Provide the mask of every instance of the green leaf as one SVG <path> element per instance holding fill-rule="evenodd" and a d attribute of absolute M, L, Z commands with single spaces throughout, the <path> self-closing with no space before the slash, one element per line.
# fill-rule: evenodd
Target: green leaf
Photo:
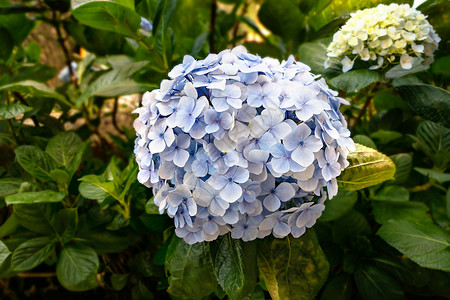
<path fill-rule="evenodd" d="M 332 231 L 332 235 L 333 241 L 339 245 L 343 248 L 355 248 L 351 246 L 353 246 L 358 242 L 354 237 L 361 236 L 369 236 L 371 233 L 371 228 L 365 216 L 356 210 L 352 208 L 348 213 L 337 220 L 333 224 Z M 355 251 L 355 249 L 352 250 Z"/>
<path fill-rule="evenodd" d="M 347 158 L 350 164 L 341 174 L 337 179 L 339 189 L 346 190 L 358 190 L 381 183 L 387 180 L 393 179 L 395 172 L 395 165 L 389 157 L 370 148 L 355 143 L 356 151 L 350 153 Z"/>
<path fill-rule="evenodd" d="M 14 40 L 15 45 L 19 45 L 25 40 L 29 33 L 33 30 L 34 26 L 34 21 L 31 21 L 25 14 L 19 13 L 9 13 L 0 15 L 0 27 L 3 27 L 7 29 Z"/>
<path fill-rule="evenodd" d="M 398 202 L 409 201 L 409 193 L 407 189 L 405 188 L 406 187 L 393 185 L 394 186 L 387 186 L 382 189 L 370 198 L 373 200 L 384 201 L 396 201 Z"/>
<path fill-rule="evenodd" d="M 437 269 L 450 272 L 450 235 L 437 226 L 432 224 L 422 224 L 405 220 L 390 220 L 379 229 L 377 234 L 383 238 L 386 242 L 422 267 Z"/>
<path fill-rule="evenodd" d="M 70 177 L 72 177 L 78 169 L 79 168 L 83 158 L 83 156 L 86 150 L 92 141 L 88 140 L 86 141 L 85 141 L 79 149 L 73 160 L 72 164 L 67 170 L 69 173 Z"/>
<path fill-rule="evenodd" d="M 3 265 L 3 264 L 7 258 L 8 258 L 11 253 L 8 248 L 3 242 L 4 241 L 0 241 L 0 266 Z"/>
<path fill-rule="evenodd" d="M 219 284 L 231 299 L 244 299 L 253 291 L 256 284 L 256 246 L 255 242 L 243 242 L 240 240 L 232 239 L 230 233 L 224 236 L 219 245 L 215 260 L 215 271 Z"/>
<path fill-rule="evenodd" d="M 173 226 L 173 220 L 171 219 L 166 215 L 154 214 L 150 215 L 146 214 L 142 214 L 139 218 L 139 220 L 143 223 L 146 228 L 153 232 L 162 232 L 171 226 Z"/>
<path fill-rule="evenodd" d="M 79 191 L 82 196 L 88 199 L 90 199 L 102 201 L 108 196 L 108 194 L 105 190 L 100 187 L 99 187 L 87 182 L 81 182 L 79 186 Z"/>
<path fill-rule="evenodd" d="M 83 196 L 92 196 L 97 197 L 92 199 L 102 200 L 101 197 L 100 190 L 110 195 L 117 200 L 121 200 L 119 188 L 115 182 L 111 181 L 105 182 L 103 176 L 93 175 L 86 175 L 78 180 L 84 183 L 79 189 Z M 88 185 L 93 185 L 99 189 L 94 189 Z M 88 198 L 90 197 L 85 197 Z"/>
<path fill-rule="evenodd" d="M 412 222 L 427 223 L 433 223 L 430 215 L 428 206 L 421 202 L 404 202 L 390 201 L 378 202 L 372 202 L 372 204 L 374 217 L 377 222 L 381 224 L 386 224 L 390 219 L 399 220 L 407 220 Z"/>
<path fill-rule="evenodd" d="M 90 52 L 100 56 L 122 53 L 125 49 L 126 41 L 124 37 L 118 33 L 101 30 L 86 26 L 76 22 L 64 22 L 64 27 L 75 41 L 78 44 Z M 91 72 L 85 72 L 84 76 L 79 76 L 79 80 L 89 79 L 87 75 Z M 83 69 L 79 70 L 83 72 Z M 78 74 L 78 67 L 77 72 Z"/>
<path fill-rule="evenodd" d="M 94 249 L 99 255 L 107 253 L 115 253 L 120 252 L 124 250 L 131 245 L 135 243 L 139 240 L 139 236 L 128 232 L 126 233 L 112 232 L 108 230 L 99 230 L 89 229 L 88 231 L 82 232 L 77 232 L 76 238 L 81 240 L 88 245 Z"/>
<path fill-rule="evenodd" d="M 134 10 L 116 3 L 107 1 L 91 1 L 78 6 L 72 11 L 72 15 L 79 21 L 84 24 L 97 29 L 115 32 L 135 39 L 139 39 L 138 31 L 141 20 L 139 15 Z"/>
<path fill-rule="evenodd" d="M 450 118 L 448 117 L 450 114 L 450 93 L 443 89 L 434 86 L 422 84 L 417 84 L 415 85 L 405 85 L 396 87 L 395 89 L 400 95 L 410 106 L 413 111 L 425 119 L 440 123 L 450 129 Z"/>
<path fill-rule="evenodd" d="M 135 4 L 134 0 L 104 0 L 102 1 L 107 1 L 118 4 L 131 9 L 132 10 L 136 9 L 135 8 Z M 74 9 L 81 5 L 89 2 L 93 0 L 70 0 L 72 9 Z M 52 0 L 50 1 L 54 1 L 56 0 Z"/>
<path fill-rule="evenodd" d="M 67 171 L 66 171 L 62 169 L 55 169 L 50 171 L 50 174 L 54 182 L 55 181 L 56 182 L 60 191 L 67 190 L 68 186 L 70 182 L 70 176 Z"/>
<path fill-rule="evenodd" d="M 216 290 L 217 282 L 214 273 L 214 268 L 209 247 L 209 243 L 203 242 L 190 245 L 186 243 L 178 237 L 174 236 L 169 246 L 166 256 L 165 268 L 170 274 L 168 279 L 169 283 L 169 287 L 167 291 L 172 295 L 179 297 L 192 298 L 197 299 L 207 296 Z"/>
<path fill-rule="evenodd" d="M 130 276 L 129 272 L 128 274 L 112 274 L 111 277 L 111 284 L 114 290 L 119 291 L 123 289 L 128 281 L 128 279 Z"/>
<path fill-rule="evenodd" d="M 65 192 L 58 192 L 51 190 L 42 190 L 44 191 L 32 192 L 26 192 L 14 194 L 6 197 L 4 201 L 8 204 L 6 205 L 17 204 L 43 203 L 57 202 L 61 202 L 65 197 Z"/>
<path fill-rule="evenodd" d="M 444 183 L 450 181 L 450 174 L 448 173 L 444 173 L 431 169 L 429 169 L 416 167 L 413 169 L 423 175 L 435 180 L 440 183 Z"/>
<path fill-rule="evenodd" d="M 1 106 L 0 109 L 0 116 L 4 118 L 5 119 L 12 119 L 22 114 L 31 110 L 32 110 L 32 108 L 18 103 L 12 103 L 10 104 L 5 106 Z"/>
<path fill-rule="evenodd" d="M 270 244 L 265 247 L 258 247 L 258 265 L 261 275 L 265 282 L 272 299 L 314 299 L 317 294 L 327 279 L 329 268 L 328 262 L 318 242 L 316 235 L 312 229 L 308 229 L 304 235 L 297 239 L 289 236 L 283 239 L 274 239 L 271 243 L 267 240 L 265 242 Z"/>
<path fill-rule="evenodd" d="M 373 300 L 386 299 L 403 299 L 405 298 L 402 290 L 400 286 L 390 274 L 386 272 L 368 264 L 363 264 L 358 267 L 354 275 L 355 279 L 356 285 L 363 299 Z"/>
<path fill-rule="evenodd" d="M 301 44 L 298 50 L 299 61 L 304 63 L 311 67 L 312 71 L 318 74 L 323 74 L 327 72 L 324 66 L 324 62 L 327 58 L 327 48 L 331 41 L 331 38 L 325 38 L 313 42 L 305 43 Z"/>
<path fill-rule="evenodd" d="M 408 85 L 419 84 L 423 84 L 424 82 L 416 76 L 414 75 L 411 75 L 403 77 L 397 78 L 396 78 L 392 81 L 392 85 L 394 88 L 399 86 Z M 408 111 L 410 111 L 410 108 L 408 104 L 404 102 L 403 102 L 406 106 Z"/>
<path fill-rule="evenodd" d="M 20 225 L 18 220 L 15 214 L 11 214 L 6 220 L 0 227 L 0 238 L 2 238 L 9 235 L 13 233 L 18 229 Z"/>
<path fill-rule="evenodd" d="M 15 149 L 16 158 L 20 165 L 31 175 L 42 181 L 48 181 L 52 179 L 50 172 L 51 170 L 56 168 L 56 165 L 54 161 L 48 154 L 35 146 L 25 145 L 24 146 L 20 146 Z"/>
<path fill-rule="evenodd" d="M 367 70 L 355 70 L 343 73 L 336 77 L 332 78 L 329 82 L 332 86 L 338 89 L 346 91 L 347 93 L 356 91 L 366 87 L 373 83 L 381 80 L 381 76 L 378 72 Z"/>
<path fill-rule="evenodd" d="M 408 69 L 403 69 L 401 65 L 397 65 L 393 67 L 388 71 L 386 72 L 385 77 L 389 79 L 393 79 L 402 77 L 411 74 L 423 71 L 428 69 L 430 65 L 422 65 L 423 59 L 418 58 L 414 58 L 412 68 Z"/>
<path fill-rule="evenodd" d="M 14 39 L 11 35 L 9 31 L 3 27 L 0 27 L 0 42 L 2 46 L 1 48 L 0 46 L 0 59 L 6 61 L 7 61 L 10 56 L 14 46 Z"/>
<path fill-rule="evenodd" d="M 62 286 L 71 291 L 85 291 L 94 288 L 97 284 L 97 271 L 99 267 L 99 260 L 95 250 L 88 246 L 75 243 L 73 244 L 65 245 L 62 249 L 56 268 L 57 277 Z"/>
<path fill-rule="evenodd" d="M 145 83 L 137 82 L 131 79 L 124 79 L 110 86 L 95 93 L 96 96 L 106 97 L 110 98 L 118 96 L 134 94 L 139 93 L 143 94 L 147 91 L 152 90 L 159 87 L 157 84 Z"/>
<path fill-rule="evenodd" d="M 286 40 L 299 40 L 301 36 L 300 35 L 301 30 L 304 26 L 304 21 L 305 17 L 293 1 L 287 0 L 266 0 L 259 10 L 258 15 L 259 20 L 274 34 L 281 36 Z"/>
<path fill-rule="evenodd" d="M 450 77 L 450 55 L 447 55 L 436 60 L 431 66 L 432 71 L 434 74 L 441 75 L 445 77 Z"/>
<path fill-rule="evenodd" d="M 14 213 L 20 225 L 28 229 L 33 232 L 45 234 L 53 234 L 54 231 L 50 223 L 51 213 L 51 209 L 49 205 L 44 203 L 36 203 L 34 204 L 17 204 L 13 206 Z"/>
<path fill-rule="evenodd" d="M 44 237 L 39 237 L 31 239 L 23 243 L 16 248 L 12 256 L 11 268 L 15 271 L 24 271 L 32 269 L 42 263 L 55 249 L 55 244 L 56 240 L 55 237 L 46 236 Z"/>
<path fill-rule="evenodd" d="M 137 285 L 131 290 L 132 300 L 143 300 L 154 299 L 154 297 L 152 293 L 145 285 L 141 280 L 138 280 L 138 281 Z"/>
<path fill-rule="evenodd" d="M 431 270 L 422 268 L 410 260 L 408 259 L 399 259 L 395 256 L 391 256 L 379 255 L 376 254 L 370 258 L 371 263 L 373 263 L 373 266 L 388 272 L 395 278 L 399 280 L 409 286 L 420 287 L 424 287 L 429 283 L 430 279 L 429 275 Z"/>
<path fill-rule="evenodd" d="M 353 281 L 351 275 L 347 273 L 343 273 L 338 276 L 333 278 L 325 287 L 323 291 L 322 295 L 320 299 L 323 300 L 349 300 L 352 298 L 353 288 Z"/>
<path fill-rule="evenodd" d="M 120 196 L 123 200 L 124 199 L 128 193 L 133 183 L 136 182 L 136 179 L 138 171 L 138 167 L 134 160 L 124 169 L 124 170 L 121 174 L 124 180 L 124 186 L 122 192 L 121 191 Z"/>
<path fill-rule="evenodd" d="M 51 221 L 52 225 L 56 230 L 62 243 L 66 243 L 72 240 L 75 235 L 78 223 L 78 213 L 77 208 L 69 208 L 65 209 L 60 209 L 53 217 Z"/>
<path fill-rule="evenodd" d="M 402 153 L 390 156 L 391 159 L 394 163 L 396 167 L 396 171 L 394 177 L 397 182 L 402 183 L 406 182 L 406 181 L 409 177 L 412 167 L 412 158 L 411 154 L 403 153 Z"/>
<path fill-rule="evenodd" d="M 336 220 L 343 216 L 352 209 L 358 198 L 357 192 L 353 191 L 339 191 L 339 193 L 334 197 L 325 202 L 325 209 L 322 214 L 319 220 L 324 222 Z"/>
<path fill-rule="evenodd" d="M 447 189 L 446 198 L 446 206 L 447 216 L 450 220 L 450 188 Z"/>
<path fill-rule="evenodd" d="M 263 280 L 270 295 L 273 300 L 280 300 L 280 294 L 279 289 L 280 289 L 277 277 L 278 272 L 275 268 L 274 256 L 271 248 L 272 240 L 268 238 L 258 241 L 257 254 L 257 264 L 259 271 L 260 276 Z"/>
<path fill-rule="evenodd" d="M 377 150 L 376 144 L 374 142 L 371 138 L 365 135 L 359 134 L 353 137 L 354 142 L 370 148 Z"/>
<path fill-rule="evenodd" d="M 21 185 L 24 181 L 23 179 L 17 178 L 0 178 L 0 198 L 17 193 Z"/>
<path fill-rule="evenodd" d="M 67 170 L 71 169 L 72 166 L 79 151 L 82 146 L 82 142 L 78 135 L 70 131 L 66 131 L 57 134 L 50 139 L 45 151 L 57 162 L 59 166 L 63 166 Z"/>
<path fill-rule="evenodd" d="M 36 97 L 43 97 L 54 98 L 69 105 L 70 105 L 62 95 L 56 92 L 44 84 L 36 81 L 28 80 L 17 82 L 1 86 L 0 87 L 0 91 L 6 91 L 17 92 L 29 95 Z"/>
<path fill-rule="evenodd" d="M 432 218 L 439 226 L 445 230 L 445 231 L 450 233 L 450 218 L 448 217 L 447 204 L 447 199 L 446 195 L 441 194 L 436 191 L 432 191 L 435 193 L 431 194 L 430 192 L 431 206 L 431 212 Z"/>
<path fill-rule="evenodd" d="M 387 144 L 393 141 L 402 137 L 403 136 L 400 132 L 394 131 L 389 131 L 380 129 L 375 132 L 370 134 L 370 137 L 374 139 L 377 139 L 381 142 L 379 143 Z"/>
<path fill-rule="evenodd" d="M 448 164 L 450 161 L 450 129 L 443 126 L 437 123 L 429 121 L 423 121 L 418 127 L 416 132 L 416 136 L 410 134 L 410 137 L 416 142 L 412 145 L 416 149 L 420 149 L 431 158 L 435 164 L 436 168 L 442 170 L 446 169 Z"/>
<path fill-rule="evenodd" d="M 80 106 L 90 97 L 96 95 L 100 96 L 105 94 L 109 97 L 122 95 L 118 94 L 111 93 L 111 89 L 115 89 L 115 87 L 118 83 L 119 85 L 125 81 L 130 81 L 129 77 L 135 73 L 149 62 L 147 61 L 142 61 L 124 65 L 113 69 L 102 75 L 87 87 L 80 97 L 76 101 L 76 105 Z"/>
<path fill-rule="evenodd" d="M 18 73 L 11 77 L 11 82 L 18 82 L 26 80 L 32 80 L 40 82 L 45 82 L 51 79 L 58 73 L 56 68 L 47 65 L 35 64 L 25 64 L 27 65 L 22 65 L 17 69 Z M 38 54 L 40 59 L 40 51 Z M 33 45 L 31 42 L 29 45 Z"/>
<path fill-rule="evenodd" d="M 405 111 L 410 111 L 410 109 L 408 105 L 403 101 L 401 97 L 393 93 L 391 89 L 383 89 L 375 93 L 372 100 L 373 104 L 374 105 L 377 112 L 379 112 L 385 110 L 389 110 L 397 108 L 399 108 Z"/>
<path fill-rule="evenodd" d="M 160 26 L 164 27 L 162 28 L 167 28 L 170 21 L 176 8 L 177 8 L 176 3 L 176 1 L 172 0 L 158 0 L 157 3 L 154 15 L 155 16 L 152 24 L 153 26 L 152 33 L 155 37 Z"/>

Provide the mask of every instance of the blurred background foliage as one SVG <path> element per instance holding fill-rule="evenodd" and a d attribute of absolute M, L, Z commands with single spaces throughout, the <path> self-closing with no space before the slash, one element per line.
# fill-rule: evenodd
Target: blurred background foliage
<path fill-rule="evenodd" d="M 448 299 L 450 295 L 450 222 L 449 160 L 450 152 L 448 81 L 450 77 L 449 13 L 447 0 L 426 1 L 419 7 L 443 40 L 430 68 L 417 67 L 407 72 L 392 71 L 390 78 L 356 70 L 343 75 L 339 68 L 324 69 L 323 64 L 331 37 L 355 10 L 393 2 L 414 4 L 410 1 L 357 0 L 125 0 L 94 1 L 78 0 L 0 0 L 0 239 L 0 294 L 2 299 L 39 299 L 99 297 L 103 299 L 131 299 L 201 298 L 210 299 L 266 299 L 274 295 L 263 266 L 256 258 L 265 247 L 289 257 L 281 241 L 258 246 L 221 239 L 191 253 L 184 243 L 173 237 L 173 224 L 167 216 L 158 214 L 151 201 L 152 193 L 137 182 L 133 153 L 134 139 L 131 111 L 139 106 L 140 94 L 158 87 L 169 71 L 186 53 L 198 58 L 242 43 L 251 53 L 283 59 L 292 54 L 299 60 L 311 66 L 313 73 L 320 74 L 352 104 L 343 108 L 356 142 L 389 155 L 397 167 L 394 180 L 360 191 L 342 191 L 337 198 L 327 202 L 327 207 L 308 244 L 289 249 L 299 259 L 288 262 L 299 268 L 285 276 L 296 285 L 286 287 L 303 299 L 398 299 Z M 219 256 L 239 270 L 230 281 L 240 283 L 241 293 L 223 288 L 230 282 L 198 276 L 214 272 L 207 263 Z M 231 259 L 226 249 L 246 253 L 246 259 Z M 181 281 L 175 277 L 184 265 L 190 270 Z M 318 272 L 312 275 L 302 272 L 309 267 Z M 142 17 L 152 25 L 141 27 Z"/>

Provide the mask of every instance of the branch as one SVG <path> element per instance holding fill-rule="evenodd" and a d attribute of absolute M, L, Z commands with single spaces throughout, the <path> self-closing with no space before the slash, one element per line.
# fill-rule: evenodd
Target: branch
<path fill-rule="evenodd" d="M 17 277 L 26 278 L 43 278 L 54 277 L 56 276 L 56 272 L 50 272 L 44 273 L 44 272 L 42 273 L 19 273 L 16 275 Z"/>
<path fill-rule="evenodd" d="M 19 93 L 17 92 L 13 92 L 14 96 L 23 104 L 27 106 L 29 106 L 27 102 L 23 96 Z M 36 127 L 40 127 L 39 124 L 38 120 L 36 116 L 31 116 L 31 120 L 32 119 L 34 124 Z"/>
<path fill-rule="evenodd" d="M 236 45 L 236 39 L 239 28 L 240 22 L 239 18 L 238 17 L 234 25 L 232 34 L 232 38 L 233 44 L 232 46 L 235 47 Z M 247 1 L 245 1 L 244 6 L 242 10 L 241 14 L 243 17 L 246 13 L 248 8 L 248 4 Z M 243 3 L 241 2 L 235 5 L 239 6 Z"/>
<path fill-rule="evenodd" d="M 118 132 L 124 135 L 126 134 L 119 128 L 119 127 L 117 123 L 116 114 L 117 116 L 118 108 L 118 97 L 115 97 L 114 99 L 114 103 L 112 117 L 112 121 L 113 125 Z"/>
<path fill-rule="evenodd" d="M 210 22 L 210 33 L 209 40 L 210 52 L 213 53 L 215 52 L 215 39 L 214 35 L 215 31 L 215 26 L 217 10 L 217 0 L 211 0 Z"/>
<path fill-rule="evenodd" d="M 367 109 L 370 104 L 373 97 L 373 94 L 377 89 L 379 85 L 379 82 L 376 82 L 373 86 L 371 90 L 369 92 L 365 102 L 355 121 L 353 125 L 353 127 L 356 127 L 359 123 L 364 115 Z"/>
<path fill-rule="evenodd" d="M 65 44 L 65 39 L 63 38 L 59 22 L 59 19 L 55 11 L 53 11 L 53 18 L 54 24 L 53 24 L 56 30 L 58 38 L 58 41 L 64 53 L 66 60 L 66 64 L 68 68 L 71 80 L 77 90 L 79 88 L 75 74 L 71 64 L 71 58 L 68 50 Z"/>

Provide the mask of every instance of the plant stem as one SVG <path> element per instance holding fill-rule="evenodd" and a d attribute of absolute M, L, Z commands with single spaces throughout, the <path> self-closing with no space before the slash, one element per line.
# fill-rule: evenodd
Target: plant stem
<path fill-rule="evenodd" d="M 10 119 L 7 120 L 7 121 L 11 131 L 11 133 L 16 143 L 16 145 L 19 145 L 19 142 L 16 134 L 15 133 L 12 123 Z"/>
<path fill-rule="evenodd" d="M 411 193 L 423 191 L 427 190 L 433 186 L 431 182 L 429 182 L 422 185 L 419 185 L 408 189 L 409 192 Z"/>
<path fill-rule="evenodd" d="M 373 86 L 369 92 L 365 102 L 362 108 L 354 122 L 353 127 L 356 127 L 359 123 L 364 115 L 371 102 L 371 101 L 373 98 L 373 93 L 377 90 L 379 86 L 379 82 L 376 82 Z"/>
<path fill-rule="evenodd" d="M 14 96 L 23 104 L 27 106 L 29 106 L 27 102 L 23 96 L 19 93 L 17 92 L 13 92 Z M 38 120 L 36 116 L 31 116 L 31 118 L 33 122 L 36 127 L 40 127 L 39 124 Z"/>
<path fill-rule="evenodd" d="M 113 125 L 119 133 L 125 135 L 125 133 L 119 127 L 117 123 L 117 118 L 116 120 L 118 109 L 118 97 L 115 97 L 114 99 L 114 103 L 112 117 L 112 121 Z"/>
<path fill-rule="evenodd" d="M 215 52 L 215 27 L 216 18 L 217 10 L 217 0 L 211 0 L 210 22 L 210 33 L 209 40 L 210 52 L 213 53 Z"/>
<path fill-rule="evenodd" d="M 71 58 L 68 50 L 65 44 L 65 40 L 63 37 L 61 30 L 59 21 L 59 17 L 57 14 L 57 12 L 53 11 L 53 16 L 54 24 L 53 24 L 56 30 L 58 38 L 58 41 L 64 53 L 66 60 L 66 64 L 68 68 L 71 80 L 76 89 L 78 89 L 79 88 L 75 73 L 72 67 L 71 62 Z"/>
<path fill-rule="evenodd" d="M 56 272 L 46 272 L 48 273 L 43 272 L 41 273 L 20 273 L 16 274 L 17 277 L 26 278 L 43 278 L 54 277 L 56 276 Z"/>
<path fill-rule="evenodd" d="M 237 19 L 234 25 L 233 30 L 232 37 L 233 45 L 231 46 L 235 47 L 236 46 L 236 42 L 235 40 L 237 36 L 238 31 L 239 29 L 240 21 L 241 20 Z M 248 5 L 247 1 L 244 1 L 244 6 L 242 10 L 241 15 L 245 15 L 247 11 L 248 7 Z M 242 1 L 238 3 L 237 2 L 235 10 L 236 9 L 237 11 L 238 7 L 242 4 Z"/>

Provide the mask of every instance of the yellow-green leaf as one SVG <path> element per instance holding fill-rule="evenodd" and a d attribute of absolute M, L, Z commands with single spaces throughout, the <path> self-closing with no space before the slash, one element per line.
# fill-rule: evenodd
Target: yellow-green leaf
<path fill-rule="evenodd" d="M 394 178 L 395 170 L 396 170 L 395 165 L 389 157 L 371 148 L 366 147 L 356 143 L 356 151 L 350 153 L 347 158 L 350 164 L 337 179 L 339 189 L 346 190 L 358 190 L 375 185 Z"/>

